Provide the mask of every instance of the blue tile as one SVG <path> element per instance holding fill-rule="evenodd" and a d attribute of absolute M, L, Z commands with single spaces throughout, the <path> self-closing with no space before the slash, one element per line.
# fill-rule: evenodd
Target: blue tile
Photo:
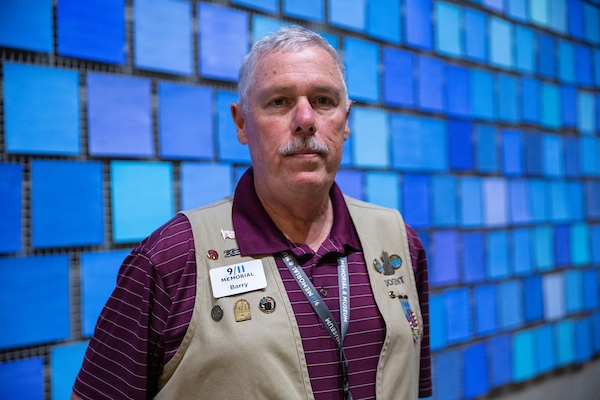
<path fill-rule="evenodd" d="M 434 231 L 432 238 L 432 250 L 429 256 L 430 260 L 430 274 L 429 272 L 430 284 L 433 286 L 445 285 L 458 283 L 460 278 L 458 264 L 458 236 L 457 231 Z"/>
<path fill-rule="evenodd" d="M 374 0 L 367 1 L 366 26 L 367 34 L 371 37 L 392 43 L 399 44 L 401 40 L 401 10 L 400 1 Z"/>
<path fill-rule="evenodd" d="M 53 4 L 52 0 L 23 0 L 19 1 L 6 1 L 0 2 L 0 46 L 12 47 L 26 50 L 50 53 L 53 51 Z"/>
<path fill-rule="evenodd" d="M 237 81 L 239 68 L 244 57 L 248 51 L 249 33 L 249 24 L 248 13 L 216 5 L 199 2 L 198 7 L 198 21 L 199 29 L 198 40 L 199 74 L 204 77 L 232 81 Z"/>
<path fill-rule="evenodd" d="M 595 135 L 597 126 L 596 119 L 597 119 L 596 112 L 597 108 L 595 102 L 596 98 L 592 92 L 578 91 L 577 100 L 576 104 L 578 109 L 577 116 L 577 127 L 580 133 L 584 135 Z"/>
<path fill-rule="evenodd" d="M 509 176 L 522 175 L 524 171 L 523 150 L 523 135 L 521 131 L 513 129 L 506 129 L 502 131 L 502 142 L 503 174 Z"/>
<path fill-rule="evenodd" d="M 371 171 L 366 173 L 365 181 L 366 189 L 366 201 L 382 206 L 401 210 L 400 183 L 398 174 L 393 172 L 379 172 Z"/>
<path fill-rule="evenodd" d="M 570 230 L 568 225 L 556 225 L 554 231 L 554 240 L 555 262 L 556 266 L 567 266 L 570 261 Z"/>
<path fill-rule="evenodd" d="M 488 360 L 485 343 L 480 343 L 471 345 L 465 348 L 464 353 L 464 396 L 468 399 L 477 397 L 486 394 L 490 389 L 488 381 Z"/>
<path fill-rule="evenodd" d="M 538 57 L 539 73 L 542 77 L 549 78 L 554 78 L 556 74 L 555 57 L 555 41 L 553 37 L 549 35 L 542 33 L 538 33 Z"/>
<path fill-rule="evenodd" d="M 487 19 L 486 14 L 469 8 L 465 8 L 464 13 L 465 37 L 465 54 L 466 58 L 474 61 L 483 62 L 487 62 Z"/>
<path fill-rule="evenodd" d="M 592 263 L 596 265 L 600 264 L 600 225 L 592 225 L 591 230 L 590 236 L 591 236 L 590 240 L 592 251 L 591 258 L 592 256 Z"/>
<path fill-rule="evenodd" d="M 446 110 L 445 93 L 445 63 L 441 60 L 422 55 L 417 57 L 418 83 L 418 104 L 420 109 L 426 111 L 441 112 Z"/>
<path fill-rule="evenodd" d="M 592 310 L 600 305 L 600 291 L 598 283 L 599 281 L 599 272 L 597 267 L 583 271 L 583 289 L 583 308 L 586 310 Z"/>
<path fill-rule="evenodd" d="M 489 342 L 490 372 L 490 379 L 492 387 L 498 387 L 510 383 L 512 378 L 511 342 L 511 338 L 508 334 L 491 338 Z"/>
<path fill-rule="evenodd" d="M 534 257 L 535 265 L 538 270 L 548 270 L 553 268 L 555 263 L 554 256 L 553 237 L 552 228 L 540 226 L 534 229 Z"/>
<path fill-rule="evenodd" d="M 564 181 L 550 181 L 548 186 L 549 190 L 550 204 L 551 219 L 555 222 L 566 222 L 570 220 L 568 204 L 567 189 L 566 185 Z"/>
<path fill-rule="evenodd" d="M 11 321 L 11 329 L 0 331 L 0 349 L 14 348 L 70 339 L 71 334 L 70 330 L 69 303 L 69 256 L 65 254 L 21 257 L 15 258 L 0 258 L 0 274 L 3 278 L 0 283 L 0 304 L 4 304 L 0 311 L 0 319 L 4 321 Z"/>
<path fill-rule="evenodd" d="M 215 138 L 213 124 L 213 92 L 212 88 L 167 82 L 159 82 L 158 87 L 158 122 L 160 154 L 162 158 L 187 159 L 215 159 Z"/>
<path fill-rule="evenodd" d="M 512 378 L 514 382 L 520 382 L 534 377 L 537 372 L 537 361 L 535 352 L 536 340 L 535 332 L 531 330 L 527 330 L 516 333 L 513 338 L 512 353 L 513 364 L 512 365 L 513 376 Z"/>
<path fill-rule="evenodd" d="M 578 39 L 584 39 L 583 22 L 583 0 L 569 0 L 567 4 L 568 27 L 568 31 L 571 36 Z"/>
<path fill-rule="evenodd" d="M 495 118 L 494 85 L 493 73 L 477 69 L 471 70 L 471 99 L 472 115 L 473 117 L 487 120 L 492 120 Z"/>
<path fill-rule="evenodd" d="M 539 374 L 544 373 L 554 369 L 555 365 L 555 356 L 553 332 L 553 327 L 550 325 L 541 325 L 536 331 L 536 336 L 537 346 L 536 346 L 538 369 Z"/>
<path fill-rule="evenodd" d="M 303 19 L 319 22 L 324 22 L 325 16 L 325 0 L 284 0 L 283 5 L 283 11 L 286 15 Z"/>
<path fill-rule="evenodd" d="M 533 30 L 525 26 L 517 25 L 515 28 L 515 68 L 519 71 L 528 73 L 532 73 L 536 72 L 535 43 L 535 34 Z"/>
<path fill-rule="evenodd" d="M 482 232 L 467 232 L 462 235 L 462 276 L 465 283 L 469 283 L 482 282 L 485 278 L 485 273 L 484 264 L 485 260 L 484 249 L 484 238 Z"/>
<path fill-rule="evenodd" d="M 516 20 L 523 22 L 527 22 L 528 17 L 527 12 L 527 0 L 508 0 L 507 8 L 507 12 L 509 16 Z"/>
<path fill-rule="evenodd" d="M 448 64 L 446 69 L 447 91 L 447 97 L 446 101 L 448 114 L 452 116 L 467 117 L 471 116 L 470 87 L 470 74 L 469 69 L 449 64 Z"/>
<path fill-rule="evenodd" d="M 543 316 L 543 306 L 542 279 L 540 275 L 526 276 L 523 282 L 524 288 L 523 293 L 524 297 L 524 320 L 528 323 L 542 320 Z"/>
<path fill-rule="evenodd" d="M 220 161 L 241 163 L 251 163 L 250 153 L 247 145 L 241 145 L 237 138 L 237 130 L 231 115 L 230 108 L 230 104 L 238 101 L 237 93 L 226 91 L 217 91 L 216 96 L 217 138 L 218 158 Z"/>
<path fill-rule="evenodd" d="M 496 288 L 494 285 L 482 285 L 475 288 L 474 301 L 476 328 L 477 335 L 482 336 L 496 332 L 498 328 L 497 319 Z"/>
<path fill-rule="evenodd" d="M 547 204 L 546 186 L 545 181 L 536 179 L 529 181 L 529 192 L 530 198 L 529 203 L 531 207 L 530 211 L 532 218 L 532 222 L 536 223 L 548 221 L 548 210 L 549 206 Z"/>
<path fill-rule="evenodd" d="M 549 5 L 549 25 L 551 29 L 558 32 L 562 34 L 567 34 L 567 0 L 552 0 Z"/>
<path fill-rule="evenodd" d="M 415 116 L 392 114 L 390 121 L 392 152 L 392 166 L 396 169 L 403 170 L 446 171 L 448 167 L 447 134 L 447 129 L 445 121 Z"/>
<path fill-rule="evenodd" d="M 133 17 L 135 21 L 133 34 L 134 46 L 134 62 L 137 67 L 171 73 L 189 75 L 193 75 L 194 69 L 192 34 L 192 8 L 190 3 L 171 0 L 136 0 L 134 4 Z"/>
<path fill-rule="evenodd" d="M 575 323 L 575 340 L 574 338 L 575 346 L 575 361 L 578 363 L 582 363 L 590 360 L 593 354 L 592 349 L 591 322 L 592 322 L 591 318 L 583 318 Z"/>
<path fill-rule="evenodd" d="M 503 74 L 499 74 L 497 77 L 498 98 L 497 102 L 498 106 L 498 117 L 500 121 L 516 123 L 521 120 L 521 107 L 517 97 L 518 88 L 517 90 L 518 83 L 517 79 L 511 76 Z"/>
<path fill-rule="evenodd" d="M 79 73 L 73 70 L 60 69 L 8 62 L 3 62 L 4 116 L 6 142 L 7 153 L 49 154 L 72 155 L 80 153 Z"/>
<path fill-rule="evenodd" d="M 445 294 L 431 294 L 429 300 L 430 324 L 430 347 L 433 351 L 441 349 L 445 347 L 447 342 L 447 333 L 446 324 L 447 318 L 446 313 L 445 298 Z"/>
<path fill-rule="evenodd" d="M 470 294 L 468 289 L 459 288 L 461 289 L 450 289 L 445 292 L 446 302 L 446 307 L 448 330 L 448 342 L 449 344 L 467 341 L 472 338 L 471 329 Z"/>
<path fill-rule="evenodd" d="M 561 86 L 561 99 L 562 119 L 562 123 L 565 127 L 569 127 L 574 128 L 577 123 L 577 107 L 572 106 L 577 103 L 577 89 L 573 86 Z"/>
<path fill-rule="evenodd" d="M 51 369 L 51 391 L 53 399 L 66 399 L 70 398 L 75 380 L 83 361 L 85 352 L 88 346 L 88 342 L 81 342 L 73 344 L 60 345 L 52 348 L 50 356 L 51 361 L 50 365 Z"/>
<path fill-rule="evenodd" d="M 434 176 L 431 178 L 432 190 L 434 226 L 441 227 L 457 226 L 456 186 L 455 179 L 453 176 Z"/>
<path fill-rule="evenodd" d="M 500 301 L 499 304 L 499 327 L 505 329 L 512 329 L 522 326 L 524 321 L 524 316 L 522 300 L 523 298 L 521 281 L 508 281 L 500 284 L 498 288 Z"/>
<path fill-rule="evenodd" d="M 349 125 L 352 133 L 350 136 L 353 151 L 352 156 L 354 166 L 364 168 L 386 168 L 390 166 L 390 155 L 389 146 L 390 138 L 389 115 L 386 110 L 366 108 L 357 106 L 352 108 L 349 119 Z"/>
<path fill-rule="evenodd" d="M 343 193 L 347 195 L 358 199 L 363 201 L 363 173 L 358 170 L 339 170 L 337 174 L 335 180 L 338 185 Z"/>
<path fill-rule="evenodd" d="M 523 122 L 537 124 L 539 120 L 540 107 L 539 103 L 539 83 L 536 79 L 525 77 L 521 78 L 521 92 L 522 116 Z"/>
<path fill-rule="evenodd" d="M 578 177 L 580 172 L 579 163 L 579 141 L 577 137 L 565 137 L 564 140 L 565 162 L 565 173 L 566 177 Z"/>
<path fill-rule="evenodd" d="M 454 170 L 473 170 L 473 152 L 471 134 L 472 127 L 470 121 L 463 120 L 449 119 L 448 122 L 448 133 L 450 149 L 450 168 Z"/>
<path fill-rule="evenodd" d="M 560 79 L 564 82 L 572 84 L 576 83 L 575 82 L 575 52 L 573 44 L 569 41 L 559 39 L 558 46 L 559 55 L 558 59 L 559 65 L 559 71 L 558 75 Z"/>
<path fill-rule="evenodd" d="M 488 9 L 494 11 L 502 13 L 504 10 L 504 1 L 502 0 L 481 0 L 481 4 Z"/>
<path fill-rule="evenodd" d="M 493 279 L 500 279 L 507 278 L 510 274 L 511 271 L 508 254 L 508 235 L 506 231 L 489 231 L 487 238 L 487 262 L 486 269 L 488 278 Z"/>
<path fill-rule="evenodd" d="M 594 47 L 593 52 L 593 70 L 594 82 L 596 87 L 600 87 L 600 49 Z"/>
<path fill-rule="evenodd" d="M 513 27 L 511 23 L 505 20 L 494 17 L 491 17 L 489 27 L 489 37 L 490 43 L 489 47 L 490 51 L 490 64 L 496 67 L 507 68 L 509 69 L 513 67 L 513 55 L 512 51 Z"/>
<path fill-rule="evenodd" d="M 584 29 L 584 35 L 587 41 L 597 46 L 600 44 L 600 30 L 599 26 L 600 14 L 597 6 L 584 2 L 583 5 Z"/>
<path fill-rule="evenodd" d="M 92 161 L 33 160 L 31 167 L 32 245 L 36 248 L 46 248 L 103 244 L 104 240 L 103 195 L 102 163 Z"/>
<path fill-rule="evenodd" d="M 563 141 L 561 135 L 551 134 L 544 134 L 542 139 L 543 174 L 547 177 L 562 177 L 564 174 L 564 158 Z"/>
<path fill-rule="evenodd" d="M 154 146 L 152 134 L 151 85 L 150 79 L 144 78 L 112 75 L 92 72 L 87 74 L 88 120 L 89 142 L 90 156 L 150 157 L 154 155 Z"/>
<path fill-rule="evenodd" d="M 525 135 L 525 164 L 526 170 L 528 175 L 542 175 L 543 170 L 542 153 L 542 135 L 538 133 L 530 132 Z"/>
<path fill-rule="evenodd" d="M 61 55 L 119 64 L 124 64 L 126 60 L 125 45 L 125 0 L 119 0 L 106 1 L 100 0 L 93 0 L 86 3 L 74 0 L 61 0 L 57 5 L 57 52 Z"/>
<path fill-rule="evenodd" d="M 258 10 L 267 12 L 272 13 L 279 13 L 279 2 L 276 0 L 232 0 L 232 2 L 237 4 Z"/>
<path fill-rule="evenodd" d="M 531 238 L 531 231 L 528 229 L 515 229 L 513 232 L 512 243 L 513 247 L 512 251 L 514 271 L 515 275 L 528 275 L 532 270 Z"/>
<path fill-rule="evenodd" d="M 413 53 L 389 47 L 383 47 L 383 100 L 386 105 L 405 107 L 413 107 L 415 103 L 413 72 Z"/>
<path fill-rule="evenodd" d="M 529 10 L 530 18 L 531 22 L 540 26 L 544 27 L 548 27 L 549 17 L 549 8 L 548 6 L 549 0 L 539 0 L 535 1 L 529 1 Z"/>
<path fill-rule="evenodd" d="M 581 271 L 572 270 L 565 272 L 565 304 L 566 312 L 569 314 L 575 313 L 581 311 L 583 307 L 583 299 L 582 276 Z"/>
<path fill-rule="evenodd" d="M 403 210 L 402 214 L 407 223 L 414 228 L 425 227 L 429 226 L 429 177 L 426 175 L 411 175 L 407 174 L 403 176 L 402 191 L 402 198 Z"/>
<path fill-rule="evenodd" d="M 575 343 L 575 326 L 572 320 L 566 320 L 558 323 L 555 327 L 556 347 L 557 347 L 556 356 L 557 354 L 556 361 L 557 366 L 565 366 L 574 362 L 576 354 Z"/>
<path fill-rule="evenodd" d="M 596 218 L 600 216 L 600 182 L 589 181 L 585 183 L 586 214 L 588 218 Z"/>
<path fill-rule="evenodd" d="M 590 235 L 588 226 L 586 222 L 577 222 L 571 226 L 571 263 L 573 266 L 580 267 L 589 264 L 591 256 L 589 245 L 590 241 Z"/>
<path fill-rule="evenodd" d="M 581 175 L 588 176 L 598 176 L 600 173 L 600 142 L 596 138 L 584 136 L 580 138 L 580 159 Z"/>
<path fill-rule="evenodd" d="M 0 225 L 0 254 L 4 253 L 17 252 L 21 251 L 21 202 L 23 167 L 21 164 L 13 163 L 0 163 L 0 197 L 2 200 L 2 207 L 0 207 L 0 221 L 3 221 Z"/>
<path fill-rule="evenodd" d="M 271 18 L 258 14 L 254 14 L 252 17 L 251 27 L 252 25 L 252 37 L 251 39 L 253 44 L 265 36 L 269 34 L 273 33 L 282 27 L 288 25 L 286 22 L 278 19 Z M 325 36 L 322 36 L 327 40 L 329 39 Z M 336 49 L 338 48 L 332 44 Z"/>
<path fill-rule="evenodd" d="M 487 227 L 496 227 L 506 225 L 508 218 L 507 186 L 506 181 L 502 178 L 484 178 L 483 183 L 484 225 Z"/>
<path fill-rule="evenodd" d="M 547 274 L 542 276 L 542 288 L 544 304 L 543 306 L 544 310 L 544 319 L 548 321 L 557 320 L 565 316 L 565 302 L 564 279 L 564 274 Z"/>
<path fill-rule="evenodd" d="M 436 51 L 441 54 L 454 57 L 460 57 L 463 53 L 461 35 L 461 8 L 449 3 L 438 1 L 435 5 L 436 38 L 435 43 Z"/>
<path fill-rule="evenodd" d="M 181 205 L 182 209 L 190 209 L 205 205 L 230 195 L 234 192 L 232 181 L 233 175 L 232 164 L 183 162 L 181 165 L 181 176 L 180 180 L 181 190 Z M 211 188 L 211 190 L 206 190 L 206 188 Z"/>
<path fill-rule="evenodd" d="M 489 173 L 498 172 L 498 153 L 496 145 L 496 128 L 492 125 L 477 124 L 475 127 L 477 144 L 477 165 L 480 172 Z"/>
<path fill-rule="evenodd" d="M 594 347 L 593 349 L 596 354 L 600 352 L 600 312 L 596 312 L 593 316 L 593 322 L 592 320 L 593 328 L 593 337 Z"/>
<path fill-rule="evenodd" d="M 117 276 L 121 265 L 130 252 L 129 250 L 119 250 L 113 251 L 86 253 L 81 254 L 81 311 L 82 331 L 83 337 L 90 337 L 93 335 L 96 323 L 104 306 L 114 289 L 117 281 Z"/>
<path fill-rule="evenodd" d="M 330 24 L 341 27 L 361 32 L 365 31 L 366 17 L 366 0 L 328 0 L 329 10 L 328 17 Z"/>
<path fill-rule="evenodd" d="M 405 10 L 406 44 L 411 47 L 426 50 L 432 50 L 432 26 L 431 21 L 432 5 L 431 0 L 407 0 L 404 4 Z"/>
<path fill-rule="evenodd" d="M 571 220 L 576 221 L 585 219 L 584 210 L 584 190 L 582 182 L 573 181 L 569 181 L 565 184 L 567 185 L 568 209 L 568 213 Z"/>
<path fill-rule="evenodd" d="M 531 222 L 530 207 L 528 200 L 529 200 L 527 190 L 527 181 L 521 179 L 517 180 L 513 180 L 508 182 L 509 202 L 509 216 L 512 223 L 516 225 L 522 225 Z"/>
<path fill-rule="evenodd" d="M 462 177 L 459 182 L 460 190 L 460 222 L 463 227 L 468 227 L 481 226 L 483 222 L 482 183 L 481 178 L 469 177 Z"/>
<path fill-rule="evenodd" d="M 433 359 L 433 384 L 437 389 L 437 400 L 457 400 L 462 398 L 463 390 L 463 385 L 462 368 L 457 367 L 463 365 L 462 350 L 450 350 L 445 352 L 435 355 Z"/>
<path fill-rule="evenodd" d="M 542 83 L 541 86 L 540 96 L 541 104 L 541 123 L 544 127 L 552 129 L 558 129 L 562 126 L 561 115 L 560 93 L 559 86 L 547 83 Z"/>
<path fill-rule="evenodd" d="M 17 399 L 40 400 L 44 399 L 44 357 L 34 357 L 19 360 L 0 363 L 0 398 L 7 399 Z"/>
<path fill-rule="evenodd" d="M 348 93 L 351 99 L 374 102 L 378 102 L 380 98 L 379 91 L 379 46 L 371 42 L 350 38 L 344 39 L 344 64 L 346 68 L 346 73 L 348 89 Z"/>
<path fill-rule="evenodd" d="M 174 202 L 172 164 L 164 162 L 111 161 L 111 185 L 113 240 L 118 243 L 127 242 L 137 242 L 143 239 L 174 216 Z M 144 202 L 140 202 L 139 198 L 144 198 Z"/>

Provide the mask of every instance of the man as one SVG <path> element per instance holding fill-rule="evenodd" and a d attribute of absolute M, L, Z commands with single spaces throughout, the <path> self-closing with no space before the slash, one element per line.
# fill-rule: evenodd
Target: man
<path fill-rule="evenodd" d="M 115 290 L 100 317 L 74 387 L 73 398 L 242 399 L 408 399 L 431 396 L 427 303 L 428 289 L 425 256 L 421 242 L 397 212 L 344 197 L 333 181 L 341 160 L 343 143 L 350 134 L 348 121 L 351 105 L 346 89 L 344 67 L 336 51 L 318 35 L 301 27 L 286 27 L 256 43 L 240 68 L 239 103 L 230 106 L 240 142 L 249 146 L 253 165 L 239 181 L 234 196 L 175 217 L 136 247 L 121 268 Z"/>

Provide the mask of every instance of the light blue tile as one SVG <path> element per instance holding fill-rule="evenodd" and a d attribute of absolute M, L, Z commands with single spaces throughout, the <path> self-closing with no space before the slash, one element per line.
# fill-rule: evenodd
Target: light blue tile
<path fill-rule="evenodd" d="M 504 68 L 513 68 L 512 38 L 513 36 L 513 27 L 511 23 L 505 20 L 494 17 L 490 18 L 489 34 L 490 47 L 490 63 L 494 66 Z"/>
<path fill-rule="evenodd" d="M 564 274 L 547 274 L 542 277 L 542 285 L 544 300 L 544 316 L 545 320 L 550 321 L 557 320 L 565 316 L 566 311 L 565 304 Z"/>
<path fill-rule="evenodd" d="M 216 94 L 217 116 L 217 139 L 218 157 L 220 161 L 230 162 L 247 163 L 251 162 L 250 154 L 248 146 L 241 144 L 238 140 L 236 127 L 231 115 L 230 108 L 230 104 L 234 102 L 237 103 L 238 99 L 237 93 L 226 91 L 218 91 Z"/>
<path fill-rule="evenodd" d="M 389 116 L 387 111 L 383 110 L 360 107 L 357 106 L 352 109 L 349 122 L 351 131 L 350 139 L 352 142 L 352 157 L 354 166 L 364 168 L 385 168 L 390 166 L 390 153 L 389 149 L 390 137 Z"/>
<path fill-rule="evenodd" d="M 532 73 L 536 71 L 535 54 L 535 35 L 533 30 L 527 27 L 518 24 L 515 28 L 515 65 L 516 69 L 522 72 Z"/>
<path fill-rule="evenodd" d="M 500 121 L 515 123 L 521 120 L 521 106 L 517 95 L 518 91 L 518 80 L 510 75 L 500 74 L 497 77 L 497 82 L 498 98 L 497 102 L 498 106 L 498 117 Z"/>
<path fill-rule="evenodd" d="M 543 171 L 544 175 L 548 177 L 560 177 L 564 176 L 564 145 L 562 137 L 560 135 L 552 134 L 544 134 L 542 137 L 542 149 Z"/>
<path fill-rule="evenodd" d="M 6 152 L 11 153 L 75 155 L 80 153 L 80 122 L 79 75 L 77 71 L 7 62 L 3 62 L 4 110 L 4 128 L 6 136 Z"/>
<path fill-rule="evenodd" d="M 507 190 L 506 180 L 502 178 L 483 178 L 483 193 L 484 215 L 484 225 L 487 227 L 497 227 L 506 225 L 508 213 Z"/>
<path fill-rule="evenodd" d="M 448 169 L 447 134 L 447 127 L 444 121 L 415 116 L 391 114 L 390 126 L 392 138 L 392 164 L 395 169 L 402 170 L 445 171 Z"/>
<path fill-rule="evenodd" d="M 192 75 L 194 71 L 192 32 L 192 8 L 190 3 L 170 0 L 134 0 L 134 17 L 135 22 L 133 35 L 134 41 L 134 62 L 137 67 L 165 72 L 188 75 Z"/>
<path fill-rule="evenodd" d="M 549 0 L 528 0 L 529 12 L 529 17 L 531 22 L 540 26 L 545 27 L 549 24 Z"/>
<path fill-rule="evenodd" d="M 508 256 L 508 235 L 506 231 L 492 231 L 488 233 L 487 240 L 487 276 L 491 279 L 501 279 L 506 278 L 511 274 L 510 260 Z"/>
<path fill-rule="evenodd" d="M 577 111 L 578 109 L 577 127 L 582 134 L 587 135 L 592 135 L 596 134 L 597 125 L 596 122 L 597 117 L 596 112 L 595 96 L 591 92 L 583 91 L 578 91 L 577 100 Z"/>
<path fill-rule="evenodd" d="M 553 235 L 552 228 L 541 226 L 534 228 L 534 264 L 537 270 L 545 271 L 554 268 L 554 256 Z"/>
<path fill-rule="evenodd" d="M 430 322 L 430 347 L 433 351 L 441 349 L 445 347 L 447 342 L 447 329 L 446 324 L 447 322 L 445 294 L 431 294 L 429 300 Z"/>
<path fill-rule="evenodd" d="M 596 176 L 600 175 L 600 143 L 597 138 L 584 136 L 580 138 L 581 171 L 582 175 L 587 176 Z"/>
<path fill-rule="evenodd" d="M 240 5 L 249 7 L 257 10 L 264 11 L 270 13 L 279 13 L 279 2 L 276 0 L 232 0 L 232 2 Z"/>
<path fill-rule="evenodd" d="M 286 22 L 276 19 L 263 16 L 264 15 L 254 14 L 252 18 L 252 44 L 256 43 L 259 40 L 263 37 L 269 34 L 273 33 L 282 27 L 288 24 Z"/>
<path fill-rule="evenodd" d="M 567 34 L 567 0 L 552 0 L 549 5 L 549 24 L 550 28 L 562 34 Z"/>
<path fill-rule="evenodd" d="M 328 0 L 328 6 L 329 12 L 328 16 L 329 22 L 333 25 L 361 32 L 365 30 L 367 0 Z"/>
<path fill-rule="evenodd" d="M 520 281 L 508 281 L 502 283 L 498 286 L 499 292 L 499 326 L 503 329 L 513 329 L 522 326 L 524 322 L 523 307 L 522 298 L 523 300 L 522 286 Z"/>
<path fill-rule="evenodd" d="M 399 44 L 401 40 L 402 25 L 401 14 L 401 2 L 398 0 L 371 0 L 367 2 L 366 23 L 366 31 L 369 36 L 375 38 L 388 42 Z"/>
<path fill-rule="evenodd" d="M 509 212 L 510 221 L 517 226 L 531 222 L 530 208 L 529 199 L 527 191 L 527 180 L 517 179 L 519 180 L 513 180 L 508 182 Z"/>
<path fill-rule="evenodd" d="M 477 69 L 471 70 L 471 97 L 472 115 L 473 117 L 487 120 L 492 120 L 495 118 L 494 83 L 493 74 L 489 72 Z"/>
<path fill-rule="evenodd" d="M 113 232 L 113 240 L 118 243 L 129 242 L 137 242 L 143 239 L 174 216 L 174 203 L 172 167 L 171 163 L 159 162 L 111 161 L 111 188 Z"/>
<path fill-rule="evenodd" d="M 365 179 L 366 189 L 366 201 L 385 207 L 401 210 L 401 201 L 399 177 L 397 173 L 391 172 L 380 172 L 370 171 L 366 173 Z"/>
<path fill-rule="evenodd" d="M 463 365 L 462 349 L 451 350 L 438 354 L 433 357 L 433 383 L 438 391 L 437 400 L 455 400 L 463 398 L 463 368 L 456 367 Z"/>
<path fill-rule="evenodd" d="M 548 220 L 548 209 L 546 187 L 546 183 L 542 180 L 534 179 L 529 181 L 529 192 L 530 198 L 529 203 L 531 207 L 530 212 L 531 212 L 532 220 L 535 223 L 544 222 Z"/>
<path fill-rule="evenodd" d="M 346 70 L 348 93 L 351 99 L 373 102 L 378 102 L 380 98 L 379 89 L 379 46 L 374 43 L 352 38 L 346 38 L 344 41 L 344 63 Z"/>
<path fill-rule="evenodd" d="M 509 16 L 516 20 L 523 22 L 527 22 L 528 15 L 527 14 L 527 0 L 508 0 L 507 8 L 507 12 Z"/>
<path fill-rule="evenodd" d="M 82 342 L 78 343 L 54 346 L 51 350 L 50 358 L 51 360 L 51 391 L 53 399 L 66 399 L 70 398 L 72 392 L 75 379 L 81 367 L 88 344 L 88 342 Z"/>
<path fill-rule="evenodd" d="M 457 225 L 455 177 L 451 176 L 433 176 L 431 181 L 433 192 L 433 205 L 434 225 L 440 227 L 447 227 Z"/>
<path fill-rule="evenodd" d="M 233 172 L 232 165 L 227 163 L 205 163 L 183 162 L 181 165 L 181 176 L 180 180 L 181 192 L 181 205 L 182 209 L 187 210 L 206 205 L 222 198 L 230 195 L 234 192 L 233 181 Z M 206 190 L 206 188 L 211 188 L 211 190 Z"/>
<path fill-rule="evenodd" d="M 544 127 L 552 129 L 557 129 L 561 127 L 561 114 L 560 93 L 557 85 L 546 83 L 541 83 L 541 91 L 540 95 L 541 105 L 541 122 Z"/>
<path fill-rule="evenodd" d="M 495 11 L 501 13 L 504 11 L 504 1 L 502 0 L 481 0 L 482 5 L 490 10 Z"/>
<path fill-rule="evenodd" d="M 524 143 L 522 131 L 511 129 L 506 129 L 502 131 L 502 147 L 503 169 L 503 174 L 509 176 L 522 175 L 524 171 Z"/>
<path fill-rule="evenodd" d="M 559 78 L 564 82 L 573 84 L 576 82 L 575 71 L 575 50 L 572 43 L 569 41 L 559 39 L 558 46 L 559 50 Z"/>
<path fill-rule="evenodd" d="M 303 19 L 319 22 L 324 22 L 325 16 L 325 0 L 283 0 L 283 12 L 287 15 Z"/>
<path fill-rule="evenodd" d="M 565 272 L 565 308 L 567 313 L 572 314 L 581 311 L 583 307 L 583 299 L 582 276 L 581 271 L 571 270 Z"/>
<path fill-rule="evenodd" d="M 550 325 L 544 325 L 539 327 L 536 331 L 537 347 L 536 345 L 537 355 L 537 360 L 539 369 L 539 373 L 544 373 L 553 369 L 555 365 L 555 350 L 553 334 L 553 327 Z"/>
<path fill-rule="evenodd" d="M 483 222 L 482 183 L 481 178 L 475 177 L 461 177 L 459 181 L 460 203 L 460 222 L 463 227 L 470 227 L 481 226 Z"/>
<path fill-rule="evenodd" d="M 461 8 L 449 3 L 438 1 L 435 6 L 436 40 L 436 50 L 441 54 L 455 57 L 459 57 L 463 55 L 461 32 Z"/>
<path fill-rule="evenodd" d="M 568 205 L 567 189 L 566 185 L 564 181 L 550 181 L 548 185 L 550 204 L 550 208 L 552 221 L 558 223 L 562 222 L 566 222 L 570 220 Z"/>

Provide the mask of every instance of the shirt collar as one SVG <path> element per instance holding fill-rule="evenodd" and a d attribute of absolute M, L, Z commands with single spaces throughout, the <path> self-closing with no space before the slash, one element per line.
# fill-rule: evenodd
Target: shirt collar
<path fill-rule="evenodd" d="M 255 192 L 252 166 L 250 167 L 241 178 L 236 188 L 233 201 L 232 218 L 238 246 L 242 255 L 251 255 L 272 254 L 291 249 L 289 242 L 281 231 L 276 226 L 267 213 Z M 334 221 L 329 238 L 342 246 L 348 251 L 356 251 L 361 248 L 360 243 L 350 216 L 343 196 L 335 181 L 330 191 L 330 195 L 334 211 Z"/>

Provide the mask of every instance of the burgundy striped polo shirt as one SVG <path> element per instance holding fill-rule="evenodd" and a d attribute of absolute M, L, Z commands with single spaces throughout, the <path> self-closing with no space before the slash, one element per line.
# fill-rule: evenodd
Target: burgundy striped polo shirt
<path fill-rule="evenodd" d="M 125 260 L 117 277 L 117 286 L 101 314 L 74 386 L 75 393 L 85 399 L 151 398 L 157 391 L 157 381 L 165 364 L 176 352 L 184 336 L 193 312 L 196 286 L 195 250 L 190 224 L 184 216 L 178 215 L 139 244 Z M 297 320 L 306 356 L 311 383 L 316 399 L 341 399 L 341 369 L 335 344 L 277 253 L 291 249 L 318 291 L 323 289 L 323 299 L 339 322 L 339 305 L 337 273 L 337 257 L 347 255 L 350 281 L 350 324 L 344 343 L 345 352 L 349 362 L 348 368 L 351 391 L 355 399 L 375 399 L 375 373 L 386 329 L 374 301 L 359 241 L 341 193 L 335 183 L 330 194 L 334 208 L 334 224 L 328 238 L 316 252 L 306 245 L 292 243 L 277 229 L 262 206 L 254 190 L 252 171 L 249 170 L 240 181 L 235 192 L 233 208 L 233 222 L 242 255 L 274 254 Z M 407 226 L 410 253 L 419 292 L 424 323 L 421 356 L 419 397 L 431 396 L 431 370 L 430 363 L 427 265 L 422 243 L 414 231 Z"/>

